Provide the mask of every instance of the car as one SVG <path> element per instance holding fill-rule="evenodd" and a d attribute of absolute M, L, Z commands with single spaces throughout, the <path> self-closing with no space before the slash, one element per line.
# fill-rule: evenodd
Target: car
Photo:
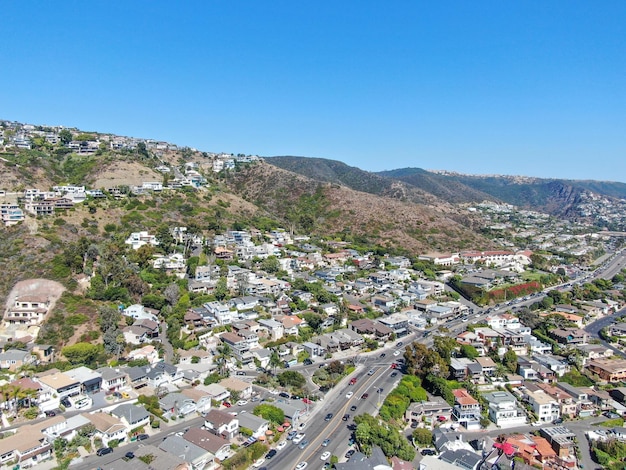
<path fill-rule="evenodd" d="M 103 456 L 113 452 L 113 448 L 109 447 L 105 447 L 98 449 L 96 453 L 99 456 Z"/>
<path fill-rule="evenodd" d="M 120 399 L 122 398 L 122 394 L 119 392 L 116 391 L 112 393 L 113 397 Z"/>
<path fill-rule="evenodd" d="M 381 353 L 379 357 L 382 358 L 386 357 L 386 353 Z"/>
<path fill-rule="evenodd" d="M 307 439 L 303 439 L 305 440 L 301 441 L 299 445 L 298 444 L 299 449 L 303 450 L 304 449 L 309 445 L 309 441 Z"/>
<path fill-rule="evenodd" d="M 230 403 L 226 401 L 225 401 L 221 404 L 227 408 L 230 408 L 232 406 L 231 403 Z"/>
<path fill-rule="evenodd" d="M 322 461 L 326 461 L 331 455 L 331 452 L 327 451 L 320 456 L 320 458 Z"/>
<path fill-rule="evenodd" d="M 325 421 L 329 421 L 333 418 L 334 414 L 332 413 L 328 413 L 325 417 Z"/>
<path fill-rule="evenodd" d="M 357 405 L 352 405 L 350 409 L 352 412 L 356 411 L 357 407 Z"/>
<path fill-rule="evenodd" d="M 301 461 L 295 468 L 295 470 L 303 470 L 307 467 L 308 463 L 305 461 Z"/>
<path fill-rule="evenodd" d="M 324 440 L 321 445 L 324 447 L 326 447 L 330 444 L 331 440 L 327 438 L 327 439 Z"/>
<path fill-rule="evenodd" d="M 261 467 L 264 464 L 265 460 L 264 458 L 258 458 L 252 465 L 252 467 L 257 468 Z"/>
<path fill-rule="evenodd" d="M 544 425 L 545 424 L 540 421 L 535 421 L 537 422 L 533 422 L 532 421 L 531 426 L 536 427 L 540 427 Z"/>
<path fill-rule="evenodd" d="M 351 397 L 355 394 L 351 391 L 347 393 L 346 396 L 347 399 L 351 398 Z"/>
<path fill-rule="evenodd" d="M 563 419 L 562 418 L 558 418 L 553 421 L 553 424 L 559 424 L 563 423 Z"/>
<path fill-rule="evenodd" d="M 306 423 L 303 422 L 298 425 L 298 430 L 301 430 L 305 428 L 306 424 Z"/>
<path fill-rule="evenodd" d="M 238 371 L 237 370 L 236 375 L 240 376 L 244 376 L 246 375 L 245 371 Z"/>
<path fill-rule="evenodd" d="M 422 449 L 420 453 L 424 456 L 432 456 L 436 455 L 436 451 L 432 449 Z"/>
<path fill-rule="evenodd" d="M 367 393 L 363 393 L 365 394 L 361 395 L 360 399 L 363 400 L 367 399 L 369 396 L 369 394 Z"/>
<path fill-rule="evenodd" d="M 145 440 L 149 438 L 149 435 L 145 433 L 141 433 L 136 436 L 136 440 L 138 441 Z"/>
<path fill-rule="evenodd" d="M 392 377 L 396 377 L 397 376 L 397 372 L 392 372 L 390 376 Z"/>
<path fill-rule="evenodd" d="M 255 396 L 251 398 L 251 402 L 255 402 L 259 401 L 259 397 Z"/>
<path fill-rule="evenodd" d="M 47 410 L 49 411 L 45 411 L 44 413 L 46 417 L 51 417 L 56 416 L 56 412 L 52 410 Z"/>
<path fill-rule="evenodd" d="M 401 341 L 397 343 L 396 346 L 396 347 L 400 347 L 403 346 L 403 342 Z"/>
<path fill-rule="evenodd" d="M 63 397 L 60 402 L 63 406 L 67 408 L 71 407 L 71 403 L 67 397 Z"/>
<path fill-rule="evenodd" d="M 444 422 L 448 419 L 444 416 L 442 415 L 438 415 L 440 416 L 437 416 L 437 421 L 442 422 Z"/>
<path fill-rule="evenodd" d="M 240 400 L 235 403 L 239 406 L 243 406 L 247 404 L 248 403 L 247 400 Z"/>
<path fill-rule="evenodd" d="M 396 350 L 393 354 L 394 356 L 398 356 L 402 353 L 401 352 L 400 350 Z"/>
<path fill-rule="evenodd" d="M 296 431 L 290 431 L 287 436 L 287 440 L 292 440 L 297 436 L 298 432 Z"/>
<path fill-rule="evenodd" d="M 275 449 L 271 449 L 266 455 L 265 459 L 271 459 L 277 454 L 277 450 Z"/>
<path fill-rule="evenodd" d="M 368 375 L 370 376 L 374 375 L 375 371 L 376 370 L 372 369 L 370 371 L 369 369 Z"/>
<path fill-rule="evenodd" d="M 133 452 L 131 451 L 129 451 L 125 453 L 125 459 L 127 459 L 129 460 L 134 458 L 135 456 Z"/>
<path fill-rule="evenodd" d="M 286 446 L 287 442 L 288 441 L 282 441 L 277 445 L 276 449 L 279 450 L 283 449 Z"/>
<path fill-rule="evenodd" d="M 345 458 L 348 459 L 353 455 L 355 454 L 355 450 L 353 449 L 351 449 L 347 451 L 345 455 Z"/>
<path fill-rule="evenodd" d="M 357 380 L 357 379 L 358 378 L 354 377 L 350 380 L 349 384 L 352 385 L 356 384 Z"/>
<path fill-rule="evenodd" d="M 347 421 L 350 417 L 350 414 L 346 413 L 342 418 L 343 421 Z"/>
<path fill-rule="evenodd" d="M 122 398 L 127 399 L 131 398 L 130 397 L 130 395 L 126 392 L 122 392 L 121 395 L 122 393 Z"/>
<path fill-rule="evenodd" d="M 303 361 L 303 365 L 312 365 L 313 363 L 313 361 L 309 358 L 308 358 Z"/>
<path fill-rule="evenodd" d="M 308 398 L 304 397 L 306 398 L 303 398 L 302 400 L 305 404 L 309 404 L 309 405 L 313 404 L 313 401 Z"/>
<path fill-rule="evenodd" d="M 303 433 L 298 433 L 292 440 L 292 441 L 294 444 L 298 444 L 305 438 L 305 434 Z"/>
<path fill-rule="evenodd" d="M 283 398 L 290 398 L 290 395 L 289 394 L 285 392 L 281 392 L 280 394 L 279 392 L 279 396 Z"/>

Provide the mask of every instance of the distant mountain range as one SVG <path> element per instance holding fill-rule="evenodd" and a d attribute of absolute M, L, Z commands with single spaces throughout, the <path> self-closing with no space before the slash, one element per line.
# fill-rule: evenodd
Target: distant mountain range
<path fill-rule="evenodd" d="M 405 183 L 404 191 L 407 198 L 413 202 L 422 202 L 428 200 L 430 195 L 452 204 L 481 202 L 487 200 L 509 203 L 524 209 L 530 209 L 558 216 L 574 217 L 580 213 L 578 206 L 585 201 L 583 194 L 587 192 L 613 199 L 626 199 L 626 183 L 583 180 L 548 179 L 518 176 L 470 175 L 448 172 L 437 172 L 416 168 L 406 168 L 374 173 L 365 171 L 337 161 L 315 158 L 280 156 L 265 159 L 269 163 L 279 167 L 317 180 L 341 184 L 356 190 L 381 195 L 390 195 L 399 191 L 397 182 Z"/>

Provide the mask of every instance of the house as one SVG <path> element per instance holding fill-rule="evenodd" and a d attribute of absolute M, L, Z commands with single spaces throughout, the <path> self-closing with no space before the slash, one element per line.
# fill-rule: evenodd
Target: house
<path fill-rule="evenodd" d="M 118 391 L 124 388 L 128 385 L 128 377 L 126 373 L 123 369 L 107 367 L 104 367 L 96 370 L 101 374 L 102 380 L 102 390 L 111 392 Z"/>
<path fill-rule="evenodd" d="M 226 439 L 232 439 L 238 434 L 239 428 L 239 421 L 237 417 L 223 411 L 215 409 L 211 409 L 205 416 L 205 428 L 209 431 Z"/>
<path fill-rule="evenodd" d="M 435 397 L 425 402 L 414 402 L 410 404 L 405 413 L 405 420 L 410 422 L 415 421 L 419 422 L 423 419 L 432 423 L 436 422 L 438 416 L 450 417 L 452 411 L 452 407 L 449 404 L 439 397 Z"/>
<path fill-rule="evenodd" d="M 153 309 L 147 308 L 140 304 L 134 304 L 124 309 L 123 312 L 124 316 L 129 316 L 137 320 L 146 319 L 158 322 L 157 315 L 158 311 Z"/>
<path fill-rule="evenodd" d="M 149 367 L 141 366 L 133 366 L 125 369 L 126 372 L 129 379 L 129 385 L 134 389 L 139 389 L 148 385 L 148 373 L 151 369 Z"/>
<path fill-rule="evenodd" d="M 603 380 L 610 382 L 620 382 L 626 380 L 626 359 L 618 359 L 614 360 L 608 359 L 596 359 L 588 362 L 587 369 L 596 374 Z"/>
<path fill-rule="evenodd" d="M 102 388 L 102 378 L 100 374 L 85 366 L 81 366 L 65 371 L 66 375 L 79 382 L 81 388 L 80 393 L 85 394 L 91 394 L 99 392 Z"/>
<path fill-rule="evenodd" d="M 35 379 L 37 381 L 42 385 L 43 389 L 42 393 L 47 393 L 51 396 L 56 395 L 58 399 L 69 396 L 80 395 L 81 387 L 80 381 L 75 379 L 64 373 L 59 372 L 46 375 L 36 376 Z"/>
<path fill-rule="evenodd" d="M 220 385 L 230 391 L 238 392 L 241 399 L 250 399 L 252 395 L 252 387 L 251 383 L 243 381 L 233 377 L 222 379 L 219 383 Z"/>
<path fill-rule="evenodd" d="M 117 440 L 121 441 L 125 440 L 128 430 L 125 424 L 118 418 L 103 412 L 96 412 L 94 413 L 83 413 L 82 416 L 88 419 L 95 428 L 95 435 L 100 438 L 106 447 L 112 440 Z"/>
<path fill-rule="evenodd" d="M 35 365 L 37 361 L 37 356 L 33 355 L 31 352 L 18 349 L 9 349 L 0 353 L 0 369 L 7 369 L 11 372 L 14 372 L 23 366 L 31 364 Z"/>
<path fill-rule="evenodd" d="M 274 341 L 283 337 L 284 335 L 284 327 L 282 323 L 272 319 L 259 319 L 258 322 L 261 329 L 266 331 L 270 334 L 270 338 Z"/>
<path fill-rule="evenodd" d="M 211 399 L 220 402 L 229 398 L 231 393 L 224 387 L 217 383 L 213 383 L 206 386 L 202 385 L 195 388 L 204 390 Z"/>
<path fill-rule="evenodd" d="M 174 384 L 182 380 L 183 376 L 183 372 L 173 365 L 163 362 L 158 362 L 153 365 L 147 373 L 148 382 L 154 389 L 165 384 Z"/>
<path fill-rule="evenodd" d="M 238 415 L 239 425 L 240 428 L 246 428 L 252 431 L 252 436 L 258 438 L 265 435 L 269 428 L 269 421 L 266 420 L 251 413 L 243 413 Z"/>
<path fill-rule="evenodd" d="M 39 325 L 43 322 L 45 318 L 51 303 L 51 299 L 47 296 L 32 294 L 18 296 L 12 305 L 7 310 L 4 317 L 4 322 L 9 325 L 20 325 L 24 326 Z"/>
<path fill-rule="evenodd" d="M 202 414 L 208 412 L 211 408 L 211 398 L 207 392 L 200 389 L 196 387 L 186 388 L 181 390 L 181 394 L 193 401 L 197 412 Z"/>
<path fill-rule="evenodd" d="M 149 425 L 150 421 L 150 415 L 144 407 L 143 405 L 138 405 L 130 403 L 124 403 L 114 408 L 111 412 L 112 415 L 120 419 L 126 426 L 128 432 L 136 428 Z"/>
<path fill-rule="evenodd" d="M 146 359 L 149 364 L 154 364 L 159 361 L 158 350 L 152 345 L 146 345 L 141 348 L 132 350 L 127 356 L 128 360 Z"/>
<path fill-rule="evenodd" d="M 130 245 L 133 250 L 136 250 L 145 245 L 159 246 L 159 242 L 155 235 L 151 235 L 146 231 L 142 231 L 140 232 L 135 232 L 130 234 L 129 238 L 125 240 L 125 244 Z"/>
<path fill-rule="evenodd" d="M 452 411 L 452 419 L 456 421 L 468 431 L 477 430 L 481 428 L 480 420 L 481 418 L 481 408 L 479 403 L 476 399 L 472 397 L 466 389 L 456 389 L 452 391 L 455 398 L 454 407 Z"/>
<path fill-rule="evenodd" d="M 391 328 L 379 322 L 367 318 L 363 318 L 354 321 L 350 323 L 349 328 L 359 334 L 369 337 L 375 338 L 381 341 L 387 341 L 390 336 L 393 332 Z"/>
<path fill-rule="evenodd" d="M 14 462 L 23 467 L 29 467 L 52 457 L 52 439 L 47 438 L 41 431 L 40 426 L 35 424 L 24 424 L 18 428 L 15 434 L 10 435 L 0 440 L 0 463 L 7 468 Z"/>
<path fill-rule="evenodd" d="M 523 410 L 519 407 L 516 400 L 513 395 L 505 391 L 497 391 L 483 394 L 483 398 L 488 402 L 489 412 L 489 417 L 497 426 L 505 427 L 520 426 L 526 424 L 526 415 Z"/>
<path fill-rule="evenodd" d="M 560 417 L 560 406 L 556 399 L 555 399 L 541 389 L 536 391 L 525 391 L 525 398 L 532 408 L 534 413 L 538 417 L 538 421 L 544 423 L 551 423 Z"/>
<path fill-rule="evenodd" d="M 409 321 L 408 316 L 402 313 L 394 313 L 394 314 L 379 318 L 378 317 L 378 322 L 384 326 L 392 330 L 396 337 L 397 338 L 401 338 L 409 333 Z"/>
<path fill-rule="evenodd" d="M 572 327 L 572 328 L 562 328 L 553 329 L 549 331 L 549 335 L 559 343 L 568 345 L 587 344 L 589 340 L 589 334 L 585 331 L 581 329 Z"/>
<path fill-rule="evenodd" d="M 193 470 L 201 470 L 208 466 L 212 466 L 214 458 L 213 454 L 202 447 L 198 446 L 178 435 L 169 435 L 158 445 L 159 449 L 181 458 L 186 462 L 190 464 Z"/>
<path fill-rule="evenodd" d="M 204 449 L 214 455 L 216 460 L 223 461 L 229 457 L 232 453 L 229 441 L 204 429 L 192 427 L 182 435 L 184 440 Z"/>
<path fill-rule="evenodd" d="M 187 396 L 179 392 L 174 392 L 166 395 L 159 400 L 159 406 L 164 412 L 172 416 L 184 416 L 197 411 L 195 401 Z"/>

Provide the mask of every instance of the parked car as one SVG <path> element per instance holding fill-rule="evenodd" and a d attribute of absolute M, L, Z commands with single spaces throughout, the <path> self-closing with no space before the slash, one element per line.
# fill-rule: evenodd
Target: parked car
<path fill-rule="evenodd" d="M 398 356 L 402 353 L 401 352 L 400 350 L 396 350 L 393 354 L 394 356 Z"/>
<path fill-rule="evenodd" d="M 266 459 L 271 459 L 277 454 L 277 450 L 275 449 L 271 449 L 266 455 Z"/>
<path fill-rule="evenodd" d="M 50 417 L 56 416 L 56 412 L 52 410 L 48 410 L 50 411 L 45 411 L 45 416 Z"/>
<path fill-rule="evenodd" d="M 297 436 L 298 432 L 296 431 L 290 431 L 287 436 L 287 440 L 292 440 Z"/>
<path fill-rule="evenodd" d="M 279 392 L 279 396 L 283 398 L 290 398 L 290 395 L 289 394 L 285 392 L 281 392 L 280 394 Z"/>
<path fill-rule="evenodd" d="M 109 447 L 105 447 L 98 449 L 96 453 L 99 456 L 103 456 L 113 452 L 113 448 Z"/>
<path fill-rule="evenodd" d="M 353 455 L 354 455 L 355 451 L 354 449 L 351 449 L 347 451 L 345 455 L 345 458 L 348 459 Z"/>
<path fill-rule="evenodd" d="M 309 358 L 308 358 L 303 361 L 303 365 L 312 365 L 313 361 Z"/>
<path fill-rule="evenodd" d="M 410 427 L 413 429 L 416 429 L 418 426 L 418 422 L 414 420 L 411 423 Z"/>
<path fill-rule="evenodd" d="M 287 442 L 288 441 L 282 441 L 277 445 L 276 449 L 279 450 L 283 449 L 286 446 Z"/>
<path fill-rule="evenodd" d="M 303 422 L 298 425 L 298 430 L 301 430 L 305 428 L 306 424 L 306 423 Z"/>
<path fill-rule="evenodd" d="M 396 346 L 396 347 L 400 347 L 403 346 L 403 342 L 401 341 L 397 343 Z"/>
<path fill-rule="evenodd" d="M 67 397 L 63 397 L 60 401 L 60 402 L 64 407 L 68 408 L 72 406 L 71 403 Z"/>
<path fill-rule="evenodd" d="M 553 424 L 561 424 L 563 423 L 563 419 L 562 418 L 558 418 L 553 421 Z"/>
<path fill-rule="evenodd" d="M 248 403 L 247 400 L 240 400 L 235 403 L 239 406 L 243 406 L 247 404 Z"/>
<path fill-rule="evenodd" d="M 136 437 L 136 440 L 141 441 L 141 440 L 145 440 L 149 438 L 149 435 L 144 433 L 140 434 L 139 433 Z"/>
<path fill-rule="evenodd" d="M 379 357 L 382 358 L 384 358 L 386 355 L 386 353 L 381 353 Z"/>
<path fill-rule="evenodd" d="M 436 451 L 432 449 L 424 449 L 419 453 L 424 456 L 429 455 L 427 456 L 432 456 L 436 455 Z"/>
<path fill-rule="evenodd" d="M 392 374 L 391 372 L 391 377 L 396 377 L 397 376 L 397 372 L 393 372 Z"/>
<path fill-rule="evenodd" d="M 265 460 L 264 458 L 258 458 L 252 465 L 252 467 L 257 468 L 261 467 L 263 464 Z"/>
<path fill-rule="evenodd" d="M 129 451 L 125 453 L 125 459 L 127 459 L 129 460 L 134 458 L 135 456 L 133 452 L 131 451 Z"/>

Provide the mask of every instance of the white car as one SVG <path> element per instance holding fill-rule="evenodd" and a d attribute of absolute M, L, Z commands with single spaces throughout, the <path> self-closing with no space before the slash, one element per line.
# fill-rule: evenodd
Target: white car
<path fill-rule="evenodd" d="M 298 444 L 305 438 L 305 434 L 303 433 L 299 433 L 294 437 L 292 441 L 294 444 Z"/>
<path fill-rule="evenodd" d="M 276 449 L 279 450 L 283 449 L 286 445 L 287 443 L 286 439 L 285 441 L 281 441 L 277 446 Z"/>
<path fill-rule="evenodd" d="M 239 406 L 243 406 L 247 404 L 248 403 L 247 400 L 240 400 L 235 403 Z"/>
<path fill-rule="evenodd" d="M 302 461 L 304 462 L 300 462 L 295 468 L 295 470 L 302 470 L 306 468 L 308 464 L 306 461 Z"/>
<path fill-rule="evenodd" d="M 346 398 L 348 399 L 352 397 L 354 393 L 351 391 L 346 394 Z"/>
<path fill-rule="evenodd" d="M 393 354 L 394 356 L 398 356 L 402 353 L 401 352 L 400 350 L 396 350 Z"/>
<path fill-rule="evenodd" d="M 320 457 L 320 458 L 322 461 L 326 461 L 331 455 L 332 454 L 328 451 L 325 451 Z"/>
<path fill-rule="evenodd" d="M 265 460 L 265 458 L 261 458 L 254 462 L 252 466 L 255 468 L 259 468 L 260 467 L 264 464 Z"/>

